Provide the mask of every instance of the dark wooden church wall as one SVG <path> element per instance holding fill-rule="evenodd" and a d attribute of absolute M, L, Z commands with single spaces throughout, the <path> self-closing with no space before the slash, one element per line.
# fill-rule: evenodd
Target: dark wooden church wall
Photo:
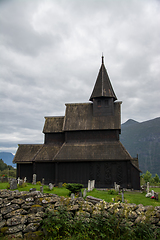
<path fill-rule="evenodd" d="M 80 183 L 85 184 L 85 188 L 87 186 L 88 180 L 88 175 L 89 163 L 87 162 L 59 162 L 57 166 L 58 171 L 57 182 L 70 183 Z"/>
<path fill-rule="evenodd" d="M 43 177 L 44 178 L 45 184 L 54 183 L 55 183 L 55 163 L 51 162 L 44 162 L 40 163 L 38 162 L 36 163 L 35 172 L 37 176 L 37 181 L 42 181 Z"/>
<path fill-rule="evenodd" d="M 132 188 L 136 190 L 140 190 L 140 173 L 132 164 L 131 167 L 131 178 Z"/>
<path fill-rule="evenodd" d="M 97 161 L 94 165 L 94 175 L 96 182 L 96 187 L 98 188 L 102 188 L 102 187 L 106 188 L 110 188 L 114 187 L 114 182 L 115 182 L 123 187 L 126 187 L 127 185 L 127 166 L 125 161 L 107 161 L 101 162 Z"/>
<path fill-rule="evenodd" d="M 108 141 L 112 141 L 119 140 L 119 130 L 96 130 L 94 131 L 89 130 L 85 131 L 73 131 L 65 132 L 65 141 L 68 142 L 88 142 L 92 141 L 93 142 Z"/>
<path fill-rule="evenodd" d="M 125 161 L 98 161 L 92 162 L 86 161 L 88 162 L 59 162 L 58 165 L 57 184 L 58 182 L 73 183 L 82 183 L 86 188 L 89 180 L 95 180 L 95 186 L 98 188 L 109 188 L 114 187 L 114 182 L 121 185 L 121 187 L 127 188 L 128 184 L 127 166 L 127 162 Z"/>
<path fill-rule="evenodd" d="M 107 116 L 114 115 L 114 107 L 113 98 L 100 98 L 102 97 L 93 99 L 93 116 Z"/>
<path fill-rule="evenodd" d="M 22 179 L 26 178 L 25 177 L 27 178 L 27 182 L 31 182 L 30 183 L 32 182 L 33 174 L 33 165 L 32 163 L 28 164 L 18 164 L 17 162 L 17 178 L 20 177 Z"/>
<path fill-rule="evenodd" d="M 28 164 L 17 164 L 17 179 L 19 176 L 22 180 L 25 176 L 28 182 L 32 182 L 33 173 L 37 173 L 37 181 L 42 181 L 43 177 L 45 180 L 45 184 L 54 183 L 58 184 L 59 182 L 72 183 L 82 183 L 86 188 L 89 180 L 95 180 L 95 184 L 96 188 L 113 188 L 115 182 L 124 188 L 131 188 L 139 190 L 140 188 L 140 180 L 139 182 L 140 176 L 139 171 L 128 161 L 86 161 L 84 162 L 64 162 L 54 163 L 52 162 Z"/>
<path fill-rule="evenodd" d="M 64 132 L 62 133 L 45 133 L 45 138 L 44 143 L 47 144 L 51 143 L 58 144 L 62 144 L 65 140 L 65 136 Z"/>

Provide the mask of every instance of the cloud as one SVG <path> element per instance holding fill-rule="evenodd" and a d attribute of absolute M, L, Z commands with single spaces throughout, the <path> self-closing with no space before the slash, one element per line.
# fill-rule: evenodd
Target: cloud
<path fill-rule="evenodd" d="M 71 0 L 67 1 L 63 0 L 50 0 L 46 1 L 42 0 L 30 0 L 26 1 L 12 0 L 12 1 L 0 1 L 0 23 L 1 27 L 0 32 L 0 82 L 1 86 L 0 101 L 0 116 L 1 132 L 0 149 L 5 150 L 10 149 L 15 152 L 17 143 L 43 143 L 43 136 L 42 132 L 44 121 L 44 116 L 64 115 L 65 109 L 65 103 L 72 102 L 87 102 L 92 91 L 101 63 L 101 59 L 102 51 L 105 58 L 105 65 L 107 69 L 115 92 L 119 100 L 122 100 L 122 123 L 130 118 L 134 119 L 138 121 L 143 121 L 160 116 L 160 104 L 158 100 L 160 85 L 159 81 L 160 71 L 160 50 L 159 46 L 160 32 L 159 28 L 160 24 L 160 2 L 157 0 L 149 0 L 143 1 L 133 0 L 127 1 L 95 0 L 77 1 Z"/>

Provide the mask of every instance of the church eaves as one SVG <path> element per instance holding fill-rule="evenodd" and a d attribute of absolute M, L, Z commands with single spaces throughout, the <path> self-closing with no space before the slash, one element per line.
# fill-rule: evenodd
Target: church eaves
<path fill-rule="evenodd" d="M 116 99 L 117 101 L 117 98 L 112 87 L 107 71 L 105 67 L 103 59 L 104 58 L 102 55 L 102 64 L 100 69 L 99 72 L 95 85 L 93 91 L 89 100 L 92 101 L 93 101 L 94 98 L 101 97 L 106 97 L 113 98 L 115 102 Z"/>

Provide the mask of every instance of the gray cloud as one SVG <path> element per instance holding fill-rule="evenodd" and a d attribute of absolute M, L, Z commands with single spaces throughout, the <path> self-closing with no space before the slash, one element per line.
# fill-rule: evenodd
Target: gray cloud
<path fill-rule="evenodd" d="M 87 102 L 92 91 L 101 63 L 101 55 L 103 51 L 105 58 L 105 64 L 114 89 L 118 99 L 123 101 L 122 108 L 122 123 L 130 118 L 140 121 L 144 121 L 150 119 L 160 116 L 160 104 L 158 100 L 160 85 L 159 81 L 160 71 L 160 50 L 159 46 L 160 32 L 160 2 L 157 0 L 149 0 L 143 1 L 134 0 L 126 1 L 96 0 L 78 1 L 71 0 L 67 1 L 61 0 L 46 1 L 42 0 L 30 0 L 26 1 L 13 0 L 11 1 L 0 1 L 0 66 L 0 85 L 1 83 L 0 94 L 0 122 L 1 126 L 0 147 L 0 151 L 10 151 L 15 152 L 18 143 L 43 143 L 43 137 L 42 131 L 44 122 L 44 116 L 64 115 L 66 102 Z"/>

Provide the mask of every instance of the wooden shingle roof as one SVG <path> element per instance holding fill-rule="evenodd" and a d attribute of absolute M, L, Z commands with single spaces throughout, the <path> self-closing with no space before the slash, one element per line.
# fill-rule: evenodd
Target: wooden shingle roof
<path fill-rule="evenodd" d="M 121 129 L 120 108 L 121 102 L 114 102 L 114 115 L 108 116 L 96 116 L 98 117 L 93 116 L 93 103 L 70 104 L 66 104 L 66 110 L 63 128 L 64 131 L 88 130 L 92 130 Z"/>
<path fill-rule="evenodd" d="M 19 146 L 17 150 L 16 154 L 13 160 L 13 163 L 20 163 L 18 162 L 24 163 L 22 162 L 27 163 L 32 162 L 36 156 L 36 155 L 40 150 L 43 146 L 43 144 L 19 144 Z"/>
<path fill-rule="evenodd" d="M 107 142 L 93 143 L 67 143 L 63 144 L 63 145 L 58 154 L 56 155 L 55 160 L 58 161 L 92 161 L 101 160 L 99 161 L 108 160 L 116 160 L 120 161 L 127 160 L 132 160 L 132 158 L 130 155 L 121 143 L 120 141 L 105 141 Z"/>
<path fill-rule="evenodd" d="M 43 146 L 36 156 L 34 160 L 35 162 L 39 162 L 43 161 L 41 162 L 48 161 L 53 161 L 56 155 L 59 151 L 61 147 L 61 145 L 48 144 L 44 144 Z"/>
<path fill-rule="evenodd" d="M 64 119 L 64 117 L 45 117 L 45 122 L 43 130 L 43 133 L 49 133 L 58 132 L 62 132 L 63 123 Z"/>

